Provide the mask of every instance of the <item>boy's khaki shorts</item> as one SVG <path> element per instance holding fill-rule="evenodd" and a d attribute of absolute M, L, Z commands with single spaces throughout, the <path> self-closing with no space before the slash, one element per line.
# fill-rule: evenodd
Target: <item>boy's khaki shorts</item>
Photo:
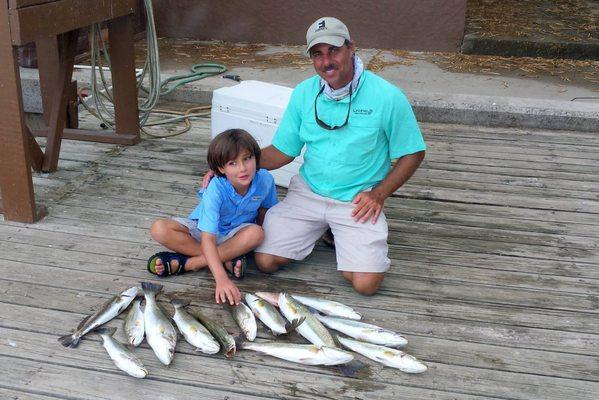
<path fill-rule="evenodd" d="M 334 236 L 338 270 L 354 272 L 386 272 L 390 265 L 387 240 L 388 228 L 384 212 L 380 215 L 375 225 L 370 220 L 364 223 L 354 221 L 351 215 L 355 205 L 314 194 L 300 176 L 296 175 L 291 179 L 287 197 L 267 211 L 263 227 L 265 234 L 265 241 L 254 251 L 279 256 L 295 260 L 302 260 L 311 253 L 316 242 L 330 225 Z"/>

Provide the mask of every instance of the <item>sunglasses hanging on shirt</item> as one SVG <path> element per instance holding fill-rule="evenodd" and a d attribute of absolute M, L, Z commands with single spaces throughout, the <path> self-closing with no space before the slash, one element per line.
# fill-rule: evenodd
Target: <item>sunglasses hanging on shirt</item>
<path fill-rule="evenodd" d="M 341 128 L 348 124 L 349 117 L 351 108 L 352 98 L 352 94 L 353 84 L 350 84 L 349 93 L 349 101 L 347 113 L 345 121 L 342 125 L 338 126 L 332 126 L 324 122 L 318 117 L 317 106 L 317 100 L 320 95 L 325 90 L 325 85 L 322 86 L 315 99 L 314 104 L 314 108 L 315 120 L 318 125 L 322 128 L 328 130 L 336 130 Z"/>

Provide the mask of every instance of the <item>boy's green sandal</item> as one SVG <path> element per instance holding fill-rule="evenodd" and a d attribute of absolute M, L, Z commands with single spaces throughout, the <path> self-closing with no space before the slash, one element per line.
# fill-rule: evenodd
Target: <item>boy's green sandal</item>
<path fill-rule="evenodd" d="M 247 266 L 247 259 L 245 254 L 232 260 L 231 261 L 231 271 L 227 270 L 229 275 L 231 279 L 236 280 L 242 280 L 244 277 L 246 272 Z M 235 266 L 239 260 L 240 262 L 241 260 L 241 267 L 239 276 L 236 276 L 234 270 L 235 270 Z"/>
<path fill-rule="evenodd" d="M 164 251 L 157 253 L 150 257 L 147 264 L 147 268 L 149 272 L 160 277 L 164 277 L 174 275 L 181 275 L 186 272 L 184 267 L 186 262 L 189 257 L 179 253 L 169 252 Z M 156 273 L 156 261 L 160 259 L 164 268 L 161 274 Z M 172 266 L 172 261 L 178 261 L 178 265 L 177 270 L 173 272 L 174 268 L 176 268 Z"/>

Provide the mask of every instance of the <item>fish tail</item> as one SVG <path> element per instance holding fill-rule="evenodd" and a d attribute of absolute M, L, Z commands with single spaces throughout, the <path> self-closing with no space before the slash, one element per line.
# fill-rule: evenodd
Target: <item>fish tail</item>
<path fill-rule="evenodd" d="M 238 349 L 243 349 L 246 342 L 243 335 L 241 334 L 235 337 L 234 336 L 235 346 Z"/>
<path fill-rule="evenodd" d="M 285 325 L 286 333 L 287 334 L 295 330 L 305 321 L 305 317 L 301 317 L 301 318 L 294 319 L 293 321 L 289 322 Z"/>
<path fill-rule="evenodd" d="M 171 303 L 175 308 L 178 308 L 183 307 L 189 305 L 191 301 L 190 300 L 182 299 L 173 299 L 172 298 Z"/>
<path fill-rule="evenodd" d="M 363 370 L 368 366 L 360 361 L 354 359 L 348 363 L 344 364 L 338 366 L 339 371 L 346 377 L 352 377 L 359 378 L 357 377 L 365 378 L 365 373 L 369 370 Z"/>
<path fill-rule="evenodd" d="M 70 335 L 65 335 L 58 338 L 58 340 L 63 346 L 71 348 L 74 348 L 78 346 L 80 339 L 80 338 L 73 335 L 74 334 L 68 334 Z"/>
<path fill-rule="evenodd" d="M 159 284 L 155 284 L 150 282 L 141 282 L 142 289 L 145 295 L 146 294 L 152 294 L 156 295 L 162 290 L 163 286 Z"/>
<path fill-rule="evenodd" d="M 105 335 L 111 336 L 116 332 L 117 328 L 111 327 L 102 327 L 95 329 L 93 332 L 97 334 L 102 335 L 107 334 Z"/>

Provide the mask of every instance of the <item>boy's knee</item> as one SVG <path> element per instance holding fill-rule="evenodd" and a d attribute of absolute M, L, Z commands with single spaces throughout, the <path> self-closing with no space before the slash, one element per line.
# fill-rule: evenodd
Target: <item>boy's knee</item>
<path fill-rule="evenodd" d="M 162 243 L 164 240 L 168 235 L 168 225 L 166 220 L 160 219 L 154 222 L 151 227 L 150 230 L 151 235 L 153 239 L 160 243 Z"/>
<path fill-rule="evenodd" d="M 252 247 L 256 247 L 263 242 L 265 236 L 264 231 L 261 226 L 255 225 L 250 225 L 241 230 L 241 234 L 242 233 L 245 241 L 248 246 Z"/>
<path fill-rule="evenodd" d="M 378 274 L 366 274 L 366 275 L 354 273 L 352 278 L 352 284 L 355 290 L 359 293 L 363 295 L 370 296 L 375 294 L 378 290 L 384 278 L 384 273 Z"/>
<path fill-rule="evenodd" d="M 256 252 L 254 255 L 254 259 L 257 267 L 261 272 L 270 273 L 277 271 L 281 266 L 286 264 L 288 260 L 285 258 L 269 254 Z"/>

